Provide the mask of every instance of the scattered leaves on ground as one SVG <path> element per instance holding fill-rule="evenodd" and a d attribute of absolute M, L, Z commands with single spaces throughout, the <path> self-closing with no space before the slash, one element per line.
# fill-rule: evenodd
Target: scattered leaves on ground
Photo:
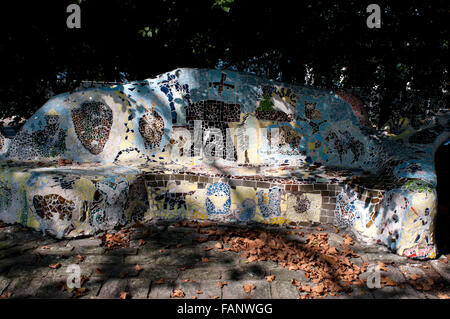
<path fill-rule="evenodd" d="M 289 240 L 280 233 L 270 232 L 262 230 L 235 230 L 219 236 L 223 243 L 229 245 L 223 250 L 238 252 L 247 262 L 268 260 L 273 261 L 286 268 L 292 270 L 301 270 L 305 272 L 305 276 L 312 281 L 315 285 L 324 284 L 307 294 L 306 298 L 317 298 L 333 293 L 350 291 L 348 286 L 354 283 L 360 285 L 359 274 L 367 270 L 367 265 L 359 266 L 350 261 L 350 258 L 360 257 L 351 250 L 348 245 L 353 244 L 353 239 L 348 235 L 343 235 L 344 241 L 340 250 L 335 247 L 330 247 L 327 233 L 312 233 L 307 235 L 305 242 L 300 242 Z M 292 282 L 298 287 L 302 285 L 297 281 Z M 347 284 L 342 287 L 338 282 L 339 280 Z"/>
<path fill-rule="evenodd" d="M 127 228 L 122 228 L 120 231 L 109 233 L 108 232 L 98 237 L 98 238 L 102 240 L 102 245 L 108 249 L 110 250 L 113 249 L 128 247 L 129 245 L 129 235 L 128 237 L 129 229 Z"/>
<path fill-rule="evenodd" d="M 271 276 L 266 276 L 265 278 L 267 282 L 274 282 L 272 281 L 276 278 L 275 277 L 274 275 L 269 275 Z"/>

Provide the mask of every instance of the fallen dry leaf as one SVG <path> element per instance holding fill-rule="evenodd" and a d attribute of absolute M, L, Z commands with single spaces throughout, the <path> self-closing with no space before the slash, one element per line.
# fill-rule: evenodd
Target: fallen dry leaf
<path fill-rule="evenodd" d="M 61 267 L 61 263 L 59 261 L 58 263 L 49 265 L 49 268 L 56 269 L 60 268 Z"/>
<path fill-rule="evenodd" d="M 217 286 L 221 288 L 226 285 L 227 285 L 227 282 L 225 281 L 223 282 L 219 282 L 218 281 Z"/>
<path fill-rule="evenodd" d="M 243 286 L 244 291 L 247 293 L 249 293 L 256 288 L 254 284 L 253 283 L 249 283 L 249 284 Z"/>
<path fill-rule="evenodd" d="M 384 271 L 387 272 L 388 270 L 386 266 L 383 262 L 378 261 L 377 264 L 380 271 Z"/>
<path fill-rule="evenodd" d="M 197 237 L 196 240 L 197 242 L 202 243 L 207 241 L 208 240 L 207 237 Z"/>
<path fill-rule="evenodd" d="M 319 294 L 323 292 L 324 288 L 324 285 L 322 284 L 315 286 L 311 288 L 312 291 L 316 293 L 320 293 Z"/>
<path fill-rule="evenodd" d="M 351 245 L 353 244 L 353 240 L 351 236 L 347 235 L 346 235 L 344 239 L 344 243 L 347 245 Z"/>
<path fill-rule="evenodd" d="M 442 293 L 438 293 L 437 295 L 439 299 L 450 299 L 450 296 L 448 294 Z"/>
<path fill-rule="evenodd" d="M 82 275 L 80 279 L 80 285 L 83 286 L 85 282 L 86 282 L 90 279 L 85 275 Z"/>
<path fill-rule="evenodd" d="M 96 268 L 96 270 L 95 270 L 97 274 L 104 274 L 105 271 L 104 270 L 100 268 Z"/>
<path fill-rule="evenodd" d="M 77 258 L 80 262 L 83 262 L 86 258 L 86 256 L 82 256 L 79 254 L 78 253 Z"/>
<path fill-rule="evenodd" d="M 311 292 L 311 288 L 310 285 L 301 285 L 300 289 L 305 292 Z"/>
<path fill-rule="evenodd" d="M 126 228 L 122 228 L 119 232 L 110 233 L 106 233 L 101 236 L 97 237 L 102 240 L 102 245 L 104 246 L 109 250 L 125 247 L 129 247 L 129 239 L 127 235 L 128 231 L 130 230 Z"/>
<path fill-rule="evenodd" d="M 142 239 L 141 238 L 138 242 L 138 245 L 141 246 L 145 245 L 146 243 L 146 241 Z"/>
<path fill-rule="evenodd" d="M 7 291 L 6 291 L 1 294 L 3 295 L 0 295 L 0 298 L 3 299 L 7 299 L 11 297 L 11 293 Z"/>
<path fill-rule="evenodd" d="M 138 265 L 136 265 L 135 268 L 136 272 L 137 270 L 138 272 L 143 270 L 144 268 Z"/>
<path fill-rule="evenodd" d="M 295 285 L 295 286 L 299 287 L 301 284 L 297 279 L 293 278 L 292 280 L 291 278 L 291 284 Z"/>
<path fill-rule="evenodd" d="M 397 283 L 390 278 L 386 276 L 382 276 L 380 281 L 382 286 L 397 286 Z"/>
<path fill-rule="evenodd" d="M 202 263 L 208 263 L 209 262 L 209 258 L 205 257 L 202 257 L 201 260 Z"/>
<path fill-rule="evenodd" d="M 220 296 L 214 296 L 213 299 L 220 299 Z"/>
<path fill-rule="evenodd" d="M 223 247 L 222 243 L 216 243 L 215 246 L 215 248 L 220 249 L 224 248 Z"/>
<path fill-rule="evenodd" d="M 265 277 L 266 281 L 270 282 L 274 282 L 273 281 L 275 278 L 275 276 L 273 275 L 269 276 L 267 276 Z"/>
<path fill-rule="evenodd" d="M 410 277 L 410 279 L 414 281 L 418 279 L 422 278 L 422 276 L 418 274 L 411 274 Z"/>
<path fill-rule="evenodd" d="M 197 296 L 192 296 L 192 299 L 197 299 Z"/>
<path fill-rule="evenodd" d="M 78 298 L 83 296 L 87 294 L 88 289 L 84 287 L 80 288 L 75 288 L 74 293 L 73 291 L 73 296 L 74 298 Z"/>
<path fill-rule="evenodd" d="M 129 293 L 127 292 L 122 292 L 124 291 L 120 292 L 120 299 L 124 299 L 123 300 L 128 298 L 129 297 Z"/>
<path fill-rule="evenodd" d="M 155 284 L 163 284 L 164 282 L 164 278 L 160 278 L 159 280 L 152 282 Z"/>
<path fill-rule="evenodd" d="M 179 288 L 178 288 L 174 290 L 170 295 L 171 298 L 183 298 L 185 295 L 183 291 Z"/>
<path fill-rule="evenodd" d="M 196 291 L 197 294 L 203 294 L 203 291 L 201 290 Z"/>

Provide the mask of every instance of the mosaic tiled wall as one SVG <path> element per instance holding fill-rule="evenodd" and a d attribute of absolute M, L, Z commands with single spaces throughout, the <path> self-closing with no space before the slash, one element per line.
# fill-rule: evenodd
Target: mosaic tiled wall
<path fill-rule="evenodd" d="M 0 219 L 7 222 L 18 222 L 60 237 L 72 237 L 152 218 L 180 218 L 209 219 L 229 222 L 294 223 L 332 223 L 353 228 L 364 240 L 383 243 L 399 254 L 415 257 L 434 257 L 436 253 L 433 234 L 436 211 L 436 179 L 433 160 L 434 151 L 449 137 L 449 113 L 434 117 L 391 122 L 385 131 L 376 131 L 370 127 L 363 104 L 356 98 L 345 93 L 284 84 L 237 72 L 197 69 L 177 69 L 154 79 L 64 94 L 52 98 L 27 122 L 13 140 L 0 137 Z"/>

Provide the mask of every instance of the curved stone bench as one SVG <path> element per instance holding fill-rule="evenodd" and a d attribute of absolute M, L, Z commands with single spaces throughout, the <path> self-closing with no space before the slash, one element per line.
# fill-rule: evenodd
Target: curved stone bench
<path fill-rule="evenodd" d="M 435 151 L 449 136 L 449 113 L 422 119 L 412 119 L 395 131 L 396 135 L 375 130 L 369 126 L 363 103 L 346 93 L 285 84 L 235 72 L 198 69 L 178 69 L 153 79 L 98 89 L 91 89 L 55 96 L 33 115 L 13 139 L 0 138 L 0 220 L 10 223 L 17 222 L 61 238 L 93 234 L 98 231 L 116 228 L 138 220 L 143 221 L 153 218 L 170 219 L 209 219 L 228 222 L 257 222 L 274 224 L 297 223 L 331 223 L 351 227 L 365 241 L 383 243 L 398 254 L 419 258 L 434 258 L 436 254 L 433 231 L 437 205 L 436 186 L 433 157 Z"/>

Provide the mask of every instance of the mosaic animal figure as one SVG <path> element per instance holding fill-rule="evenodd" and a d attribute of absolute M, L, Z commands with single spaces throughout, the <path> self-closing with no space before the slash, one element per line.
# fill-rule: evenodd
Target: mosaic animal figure
<path fill-rule="evenodd" d="M 329 142 L 333 142 L 334 148 L 338 153 L 340 162 L 342 163 L 342 156 L 349 151 L 353 154 L 353 159 L 351 163 L 357 162 L 362 154 L 364 154 L 364 144 L 357 140 L 346 131 L 343 132 L 339 131 L 342 138 L 337 135 L 336 132 L 331 132 L 326 136 L 325 141 Z"/>

